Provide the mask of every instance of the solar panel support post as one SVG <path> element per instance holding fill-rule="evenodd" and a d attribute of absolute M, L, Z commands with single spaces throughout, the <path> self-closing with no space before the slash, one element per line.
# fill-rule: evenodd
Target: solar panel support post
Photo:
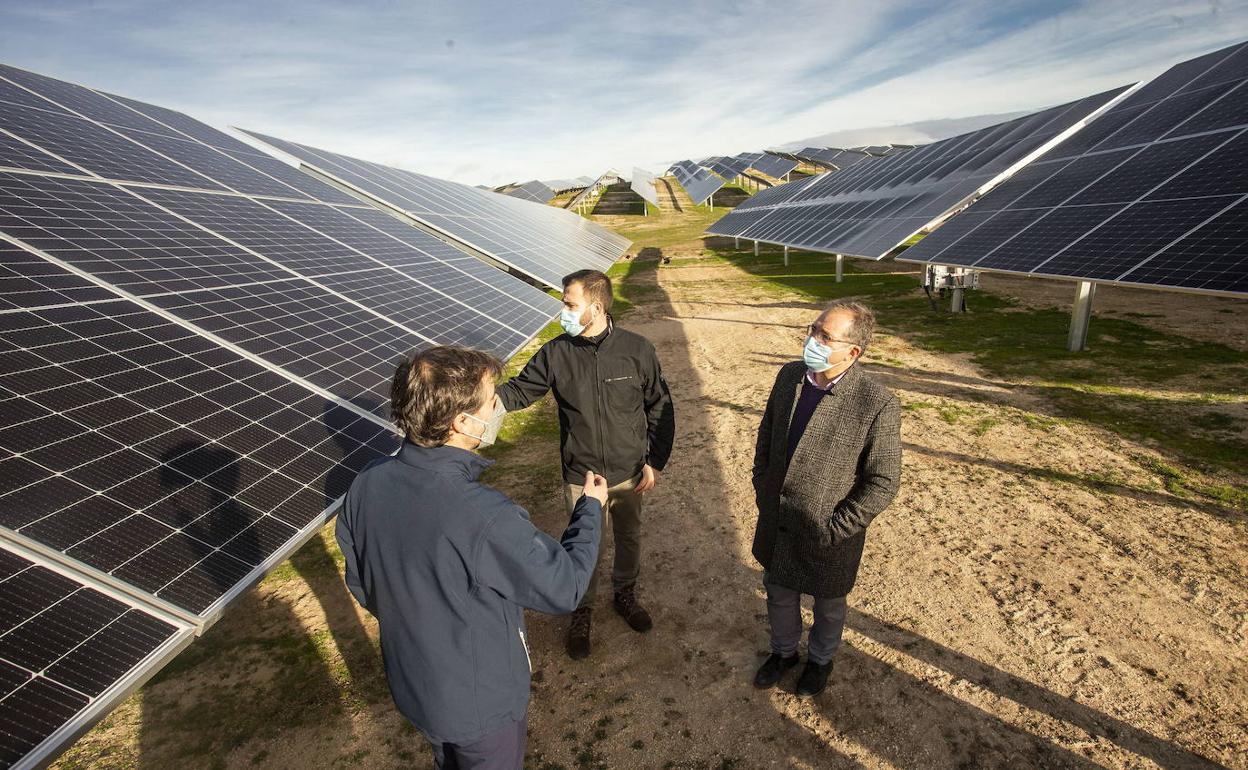
<path fill-rule="evenodd" d="M 740 251 L 740 240 L 739 236 L 734 236 L 734 250 Z"/>
<path fill-rule="evenodd" d="M 836 254 L 835 271 L 835 281 L 838 283 L 842 282 L 843 278 L 843 260 L 844 258 L 842 254 Z"/>
<path fill-rule="evenodd" d="M 1070 326 L 1067 349 L 1072 352 L 1079 352 L 1086 349 L 1086 341 L 1091 315 L 1092 303 L 1095 292 L 1095 284 L 1090 281 L 1079 281 L 1077 285 Z"/>
<path fill-rule="evenodd" d="M 965 289 L 961 287 L 955 287 L 951 291 L 950 313 L 962 313 L 966 312 L 965 297 Z"/>
<path fill-rule="evenodd" d="M 789 252 L 790 248 L 787 244 L 783 248 L 783 252 L 784 266 L 788 267 L 790 263 L 789 256 Z"/>
<path fill-rule="evenodd" d="M 759 241 L 755 240 L 754 242 L 753 251 L 754 255 L 757 256 L 759 255 Z"/>

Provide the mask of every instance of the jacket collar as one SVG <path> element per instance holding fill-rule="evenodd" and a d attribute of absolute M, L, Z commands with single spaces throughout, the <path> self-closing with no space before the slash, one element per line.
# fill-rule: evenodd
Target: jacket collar
<path fill-rule="evenodd" d="M 471 481 L 475 481 L 484 470 L 494 463 L 473 452 L 448 445 L 436 447 L 423 447 L 405 439 L 397 455 L 398 459 L 406 464 L 423 470 L 460 475 Z"/>
<path fill-rule="evenodd" d="M 576 336 L 568 335 L 574 344 L 583 346 L 599 348 L 612 338 L 614 329 L 614 321 L 609 313 L 607 316 L 607 327 L 600 337 L 596 338 L 589 338 L 578 335 Z"/>

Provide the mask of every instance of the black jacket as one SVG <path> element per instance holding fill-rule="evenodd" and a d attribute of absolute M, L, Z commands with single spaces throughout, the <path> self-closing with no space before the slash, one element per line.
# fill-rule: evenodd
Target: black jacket
<path fill-rule="evenodd" d="M 564 334 L 544 344 L 518 375 L 496 389 L 507 411 L 524 409 L 552 389 L 557 403 L 561 434 L 561 455 L 564 478 L 568 483 L 582 483 L 588 469 L 605 476 L 612 486 L 638 477 L 643 463 L 662 471 L 669 458 L 674 440 L 675 422 L 672 401 L 653 345 L 640 335 L 616 327 L 610 321 L 605 336 L 597 340 Z"/>
<path fill-rule="evenodd" d="M 386 675 L 397 709 L 432 742 L 470 743 L 524 716 L 530 692 L 530 671 L 522 607 L 550 613 L 567 613 L 576 608 L 587 587 L 596 560 L 601 527 L 601 506 L 593 498 L 581 497 L 560 543 L 534 527 L 525 510 L 496 490 L 475 480 L 490 462 L 471 452 L 448 446 L 427 449 L 405 441 L 398 454 L 374 460 L 351 482 L 335 531 L 346 562 L 346 582 L 354 597 L 378 619 Z"/>

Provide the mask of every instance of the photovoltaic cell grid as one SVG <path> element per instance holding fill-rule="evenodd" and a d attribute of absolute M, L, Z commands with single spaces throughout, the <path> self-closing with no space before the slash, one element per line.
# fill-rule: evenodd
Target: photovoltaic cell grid
<path fill-rule="evenodd" d="M 125 694 L 126 686 L 117 682 L 137 684 L 188 640 L 192 629 L 168 622 L 22 555 L 6 544 L 0 542 L 0 767 L 10 768 L 44 744 L 49 738 L 92 708 L 107 709 Z"/>
<path fill-rule="evenodd" d="M 199 195 L 195 207 L 187 203 L 196 193 L 0 172 L 1 231 L 134 293 L 144 295 L 230 287 L 229 297 L 256 294 L 248 309 L 279 325 L 289 320 L 267 283 L 312 276 L 316 288 L 294 284 L 295 291 L 330 315 L 367 332 L 368 340 L 389 340 L 393 347 L 371 353 L 367 364 L 346 376 L 334 376 L 351 367 L 348 362 L 327 362 L 327 353 L 343 345 L 333 334 L 294 319 L 318 353 L 318 379 L 349 388 L 333 392 L 377 411 L 385 408 L 389 375 L 370 377 L 365 390 L 355 389 L 364 371 L 387 367 L 381 362 L 434 342 L 477 345 L 507 358 L 557 312 L 557 302 L 510 276 L 489 280 L 449 265 L 446 252 L 453 249 L 455 260 L 466 256 L 438 239 L 411 226 L 403 237 L 395 235 L 394 221 L 384 232 L 366 225 L 333 240 L 272 210 L 275 205 L 298 203 L 276 199 Z M 281 167 L 292 183 L 333 201 L 355 201 L 333 188 L 183 115 L 148 105 L 144 114 L 135 111 L 141 103 L 116 100 L 84 88 L 6 67 L 4 73 L 25 85 L 49 89 L 50 95 L 113 125 L 106 127 L 76 116 L 33 109 L 29 111 L 76 123 L 78 136 L 104 135 L 110 141 L 128 141 L 117 132 L 157 145 L 205 174 L 220 173 L 233 187 L 306 202 L 293 216 L 360 223 L 341 212 L 253 168 Z M 235 233 L 244 223 L 211 214 L 223 210 L 248 211 L 253 229 L 268 230 L 240 247 L 147 203 L 156 197 L 190 217 L 199 216 Z M 418 280 L 413 270 L 391 269 L 365 253 L 366 248 L 384 249 L 391 260 L 424 263 Z M 185 176 L 195 172 L 180 167 L 160 182 L 221 189 Z M 338 265 L 340 273 L 357 269 L 359 275 L 322 278 L 309 269 L 311 263 Z M 297 360 L 244 333 L 250 352 Z M 218 148 L 197 142 L 156 120 L 167 120 L 203 139 L 213 139 Z M 165 159 L 132 142 L 131 150 L 166 163 Z M 191 302 L 165 303 L 179 308 L 196 303 Z M 376 211 L 355 202 L 359 212 Z"/>
<path fill-rule="evenodd" d="M 984 196 L 981 200 L 905 253 L 905 261 L 941 263 L 1042 276 L 1243 295 L 1248 287 L 1248 43 L 1241 43 L 1172 67 L 1128 97 L 1041 160 Z"/>
<path fill-rule="evenodd" d="M 248 134 L 294 157 L 316 171 L 363 192 L 462 243 L 553 287 L 560 287 L 563 276 L 578 269 L 590 268 L 606 271 L 623 253 L 630 242 L 572 212 L 475 189 L 469 186 L 302 145 L 253 132 Z"/>
<path fill-rule="evenodd" d="M 833 173 L 822 175 L 785 201 L 772 205 L 766 217 L 750 213 L 751 222 L 738 233 L 726 232 L 740 227 L 730 214 L 707 231 L 719 234 L 734 234 L 751 239 L 809 249 L 879 259 L 902 242 L 963 203 L 974 194 L 1059 135 L 1083 121 L 1126 89 L 1119 88 L 1045 110 L 1028 116 L 913 149 L 870 158 Z"/>
<path fill-rule="evenodd" d="M 689 160 L 684 160 L 675 164 L 669 169 L 669 173 L 673 175 L 696 206 L 705 202 L 717 191 L 724 186 L 725 180 Z"/>
<path fill-rule="evenodd" d="M 655 187 L 655 178 L 652 173 L 636 166 L 633 171 L 633 177 L 630 184 L 631 189 L 649 203 L 653 205 L 657 208 L 659 206 L 657 191 Z"/>
<path fill-rule="evenodd" d="M 307 527 L 320 521 L 360 467 L 397 446 L 389 430 L 129 301 L 116 299 L 85 304 L 29 307 L 0 312 L 0 500 L 0 525 L 195 614 L 203 614 L 274 554 L 279 553 Z"/>

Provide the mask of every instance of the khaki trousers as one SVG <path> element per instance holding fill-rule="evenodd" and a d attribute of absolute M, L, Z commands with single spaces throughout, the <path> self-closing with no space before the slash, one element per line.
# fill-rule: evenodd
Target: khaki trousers
<path fill-rule="evenodd" d="M 598 579 L 608 528 L 612 532 L 615 552 L 612 578 L 613 590 L 617 592 L 635 586 L 640 571 L 642 495 L 633 491 L 640 477 L 609 487 L 607 504 L 603 513 L 603 535 L 600 541 L 598 560 L 586 592 L 579 606 L 583 608 L 591 608 L 595 605 Z M 569 517 L 576 502 L 583 493 L 583 485 L 564 483 L 565 508 Z"/>

